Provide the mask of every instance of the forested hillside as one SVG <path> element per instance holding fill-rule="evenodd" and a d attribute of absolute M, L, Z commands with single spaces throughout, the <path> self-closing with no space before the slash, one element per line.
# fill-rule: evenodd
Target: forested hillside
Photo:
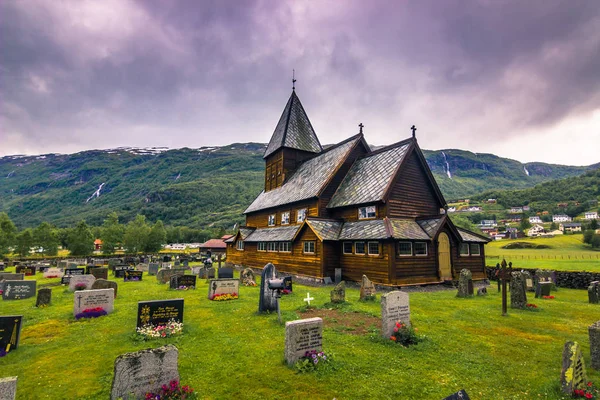
<path fill-rule="evenodd" d="M 0 211 L 6 211 L 19 228 L 36 226 L 44 220 L 60 227 L 69 226 L 84 218 L 90 225 L 100 225 L 110 211 L 117 211 L 123 223 L 133 219 L 136 214 L 144 214 L 150 222 L 162 219 L 165 224 L 198 228 L 215 227 L 231 228 L 234 223 L 243 221 L 243 211 L 262 189 L 264 165 L 262 157 L 266 145 L 257 143 L 238 143 L 227 146 L 192 149 L 133 149 L 129 148 L 87 151 L 69 155 L 51 154 L 39 156 L 9 156 L 0 158 Z M 524 164 L 489 154 L 476 154 L 461 150 L 425 151 L 425 156 L 447 200 L 474 195 L 488 189 L 510 189 L 531 187 L 538 183 L 559 178 L 579 175 L 598 166 L 578 167 L 533 163 Z"/>

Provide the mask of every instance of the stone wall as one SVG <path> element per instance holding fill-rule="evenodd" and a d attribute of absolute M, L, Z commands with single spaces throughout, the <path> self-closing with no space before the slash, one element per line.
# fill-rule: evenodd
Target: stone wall
<path fill-rule="evenodd" d="M 560 287 L 578 289 L 587 289 L 591 281 L 600 281 L 600 273 L 584 272 L 555 271 L 556 281 L 556 285 Z M 489 280 L 498 280 L 495 276 L 495 267 L 488 267 L 486 269 L 486 274 Z M 518 271 L 522 270 L 531 273 L 532 277 L 534 276 L 537 269 L 525 268 L 518 268 L 518 266 L 513 266 L 513 271 Z"/>

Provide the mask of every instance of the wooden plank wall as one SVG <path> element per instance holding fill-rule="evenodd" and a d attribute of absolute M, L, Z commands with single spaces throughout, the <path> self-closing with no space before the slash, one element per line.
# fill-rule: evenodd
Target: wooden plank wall
<path fill-rule="evenodd" d="M 308 216 L 318 216 L 317 200 L 311 200 L 309 201 L 299 202 L 295 204 L 283 206 L 279 208 L 251 213 L 246 215 L 246 226 L 262 228 L 264 227 L 268 227 L 268 216 L 272 214 L 276 214 L 276 219 L 275 226 L 281 226 L 281 213 L 283 212 L 290 211 L 290 225 L 294 225 L 297 224 L 297 209 L 308 208 Z"/>
<path fill-rule="evenodd" d="M 485 268 L 485 245 L 480 244 L 481 256 L 459 256 L 459 247 L 453 247 L 451 253 L 452 258 L 454 275 L 455 279 L 458 279 L 461 270 L 466 268 L 470 270 L 472 274 L 473 279 L 486 279 Z"/>
<path fill-rule="evenodd" d="M 397 176 L 392 188 L 388 201 L 388 216 L 393 217 L 414 217 L 426 215 L 438 215 L 443 205 L 439 203 L 429 182 L 426 174 L 417 155 L 412 152 Z"/>
<path fill-rule="evenodd" d="M 389 278 L 388 261 L 388 247 L 392 243 L 387 242 L 380 242 L 380 255 L 376 256 L 362 255 L 344 255 L 340 250 L 340 266 L 342 269 L 343 279 L 357 281 L 361 281 L 363 273 L 371 280 L 377 283 L 383 283 L 387 284 L 391 283 Z"/>
<path fill-rule="evenodd" d="M 437 243 L 432 242 L 428 242 L 428 254 L 425 256 L 399 256 L 396 249 L 394 249 L 394 261 L 396 284 L 407 284 L 416 283 L 439 282 L 437 250 Z M 397 242 L 394 242 L 395 247 Z"/>
<path fill-rule="evenodd" d="M 335 269 L 340 267 L 340 262 L 341 244 L 338 242 L 333 242 L 327 241 L 323 243 L 323 264 L 324 276 L 328 276 L 334 279 L 335 275 Z"/>
<path fill-rule="evenodd" d="M 358 206 L 349 206 L 351 207 L 338 208 L 330 211 L 331 218 L 342 219 L 345 221 L 358 221 Z M 386 214 L 386 208 L 385 204 L 376 204 L 376 219 L 384 218 Z"/>

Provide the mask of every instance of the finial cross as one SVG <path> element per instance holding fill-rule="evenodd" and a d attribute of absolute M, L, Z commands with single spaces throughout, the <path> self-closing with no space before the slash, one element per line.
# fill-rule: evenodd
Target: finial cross
<path fill-rule="evenodd" d="M 416 131 L 417 129 L 415 125 L 414 125 L 410 128 L 412 131 L 412 136 L 414 139 L 416 135 Z"/>
<path fill-rule="evenodd" d="M 293 85 L 293 90 L 295 90 L 295 81 L 296 83 L 295 74 L 295 69 L 293 69 L 293 77 L 292 81 Z"/>
<path fill-rule="evenodd" d="M 361 123 L 359 123 L 359 126 L 358 124 L 360 130 L 359 131 L 360 135 L 361 134 L 363 133 L 363 129 L 364 125 L 361 121 Z"/>

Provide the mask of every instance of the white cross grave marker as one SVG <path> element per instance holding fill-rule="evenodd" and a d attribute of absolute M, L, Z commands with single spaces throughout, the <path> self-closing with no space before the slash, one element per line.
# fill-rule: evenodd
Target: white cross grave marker
<path fill-rule="evenodd" d="M 314 300 L 314 299 L 312 296 L 311 298 L 308 291 L 307 293 L 307 297 L 304 299 L 303 299 L 306 303 L 307 301 L 308 306 L 310 306 L 310 301 Z"/>

